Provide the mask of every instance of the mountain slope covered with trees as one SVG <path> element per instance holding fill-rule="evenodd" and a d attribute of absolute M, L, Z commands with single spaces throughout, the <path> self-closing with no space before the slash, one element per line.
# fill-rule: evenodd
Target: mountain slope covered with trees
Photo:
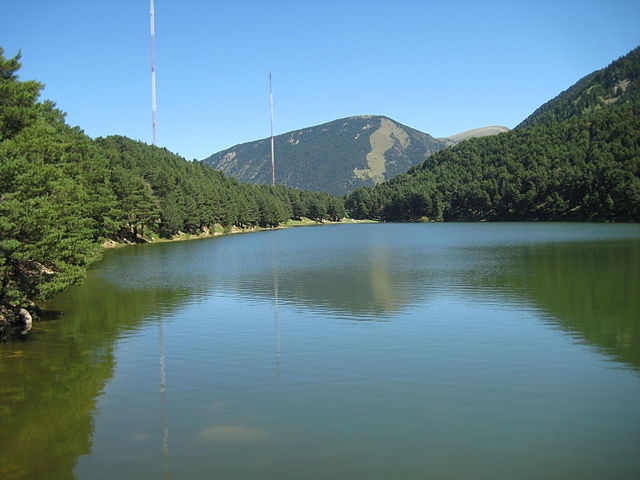
<path fill-rule="evenodd" d="M 323 191 L 342 196 L 360 186 L 373 186 L 406 171 L 421 162 L 431 154 L 444 148 L 455 142 L 434 138 L 427 134 L 400 124 L 386 117 L 378 116 L 359 116 L 340 119 L 324 124 L 275 136 L 276 181 L 281 184 L 313 191 Z M 272 182 L 271 154 L 271 138 L 242 144 L 212 155 L 202 161 L 218 170 L 241 181 L 256 184 L 268 184 Z"/>
<path fill-rule="evenodd" d="M 354 218 L 374 218 L 391 221 L 440 220 L 519 220 L 610 221 L 640 221 L 640 47 L 606 67 L 585 77 L 572 87 L 541 107 L 514 130 L 491 137 L 470 139 L 433 155 L 407 173 L 373 188 L 359 188 L 346 197 L 346 207 Z"/>
<path fill-rule="evenodd" d="M 19 80 L 20 55 L 7 59 L 0 48 L 0 337 L 9 333 L 9 324 L 36 311 L 35 303 L 46 299 L 83 278 L 87 267 L 100 257 L 105 239 L 138 242 L 149 236 L 172 237 L 180 232 L 196 234 L 217 229 L 272 227 L 291 219 L 306 217 L 318 220 L 343 218 L 344 214 L 342 199 L 323 193 L 306 192 L 280 186 L 254 186 L 240 183 L 198 162 L 189 162 L 165 149 L 154 147 L 122 137 L 91 139 L 78 128 L 67 126 L 64 115 L 51 101 L 39 101 L 42 83 Z"/>

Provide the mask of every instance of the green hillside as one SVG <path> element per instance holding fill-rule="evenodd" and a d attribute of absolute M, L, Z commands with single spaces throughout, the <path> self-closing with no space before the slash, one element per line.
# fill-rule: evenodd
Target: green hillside
<path fill-rule="evenodd" d="M 540 107 L 530 116 L 515 128 L 523 128 L 535 126 L 547 126 L 554 123 L 602 109 L 612 105 L 638 101 L 640 97 L 640 46 L 625 56 L 613 62 L 607 67 L 587 75 L 571 87 Z"/>
<path fill-rule="evenodd" d="M 188 162 L 171 152 L 122 137 L 91 139 L 78 128 L 69 127 L 53 102 L 37 100 L 43 85 L 35 81 L 20 81 L 17 73 L 20 68 L 20 55 L 7 59 L 0 48 L 0 338 L 4 336 L 22 307 L 33 314 L 36 310 L 35 304 L 82 280 L 87 266 L 99 258 L 105 241 L 142 242 L 154 237 L 171 237 L 180 233 L 195 234 L 241 228 L 272 227 L 288 220 L 304 217 L 320 220 L 341 218 L 345 215 L 342 199 L 323 193 L 306 192 L 280 186 L 257 186 L 242 184 L 199 162 Z"/>
<path fill-rule="evenodd" d="M 360 116 L 341 119 L 321 125 L 275 136 L 276 182 L 287 186 L 342 195 L 360 186 L 373 186 L 406 171 L 411 167 L 420 163 L 431 154 L 448 146 L 451 142 L 440 140 L 381 116 Z M 256 184 L 268 184 L 272 182 L 271 154 L 270 138 L 243 144 L 212 155 L 202 161 L 218 170 L 241 181 Z"/>
<path fill-rule="evenodd" d="M 556 98 L 545 104 L 514 130 L 491 137 L 470 139 L 431 156 L 424 162 L 407 173 L 375 187 L 358 189 L 346 197 L 346 208 L 354 218 L 375 218 L 392 221 L 411 221 L 421 219 L 446 220 L 545 220 L 600 221 L 640 221 L 640 49 L 636 49 L 606 68 L 588 75 Z"/>

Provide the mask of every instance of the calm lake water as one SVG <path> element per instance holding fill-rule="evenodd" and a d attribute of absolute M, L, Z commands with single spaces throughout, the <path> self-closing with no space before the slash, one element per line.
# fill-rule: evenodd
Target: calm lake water
<path fill-rule="evenodd" d="M 74 287 L 47 304 L 52 319 L 38 324 L 30 339 L 0 346 L 0 478 L 7 479 L 494 479 L 640 479 L 640 225 L 545 224 L 373 224 L 312 227 L 230 236 L 191 242 L 152 245 L 109 251 L 82 286 Z"/>

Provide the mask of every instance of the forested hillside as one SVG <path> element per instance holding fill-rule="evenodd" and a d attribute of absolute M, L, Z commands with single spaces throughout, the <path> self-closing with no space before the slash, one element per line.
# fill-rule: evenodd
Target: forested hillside
<path fill-rule="evenodd" d="M 122 137 L 111 137 L 92 140 L 79 129 L 66 125 L 64 115 L 51 101 L 39 101 L 42 83 L 19 80 L 20 55 L 7 59 L 0 48 L 0 337 L 7 335 L 9 323 L 17 318 L 21 308 L 33 314 L 36 302 L 42 301 L 83 278 L 87 266 L 100 257 L 103 242 L 108 239 L 137 243 L 153 236 L 171 237 L 179 232 L 196 233 L 218 229 L 272 227 L 293 218 L 308 217 L 319 220 L 343 218 L 344 214 L 343 200 L 326 194 L 305 192 L 284 187 L 256 186 L 241 184 L 198 162 L 189 162 L 165 149 L 154 147 Z"/>
<path fill-rule="evenodd" d="M 640 46 L 627 55 L 613 62 L 608 67 L 594 72 L 584 77 L 571 87 L 540 107 L 531 115 L 515 128 L 523 128 L 533 126 L 548 126 L 556 122 L 565 120 L 604 108 L 610 105 L 638 101 L 640 97 Z"/>
<path fill-rule="evenodd" d="M 308 190 L 327 192 L 341 196 L 360 186 L 373 186 L 397 175 L 420 163 L 431 154 L 442 149 L 455 142 L 444 139 L 436 139 L 427 134 L 405 126 L 383 116 L 359 116 L 340 119 L 328 123 L 275 136 L 276 179 L 277 183 Z M 241 181 L 256 184 L 269 184 L 272 180 L 271 155 L 271 141 L 266 139 L 239 145 L 212 155 L 202 161 L 218 170 Z"/>
<path fill-rule="evenodd" d="M 346 198 L 347 209 L 354 218 L 374 218 L 392 221 L 437 220 L 561 220 L 592 221 L 640 221 L 640 49 L 636 49 L 606 68 L 585 77 L 568 90 L 543 106 L 517 128 L 497 136 L 471 139 L 433 155 L 405 175 L 401 175 L 374 188 L 359 188 Z"/>

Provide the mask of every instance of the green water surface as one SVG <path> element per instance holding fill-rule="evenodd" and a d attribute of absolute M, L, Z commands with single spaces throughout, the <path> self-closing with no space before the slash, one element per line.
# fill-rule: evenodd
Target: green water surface
<path fill-rule="evenodd" d="M 47 304 L 48 320 L 38 323 L 29 339 L 0 346 L 0 479 L 211 479 L 481 479 L 640 478 L 640 226 L 634 225 L 550 224 L 458 224 L 345 225 L 294 229 L 171 244 L 148 245 L 110 251 L 81 286 L 74 287 Z"/>

